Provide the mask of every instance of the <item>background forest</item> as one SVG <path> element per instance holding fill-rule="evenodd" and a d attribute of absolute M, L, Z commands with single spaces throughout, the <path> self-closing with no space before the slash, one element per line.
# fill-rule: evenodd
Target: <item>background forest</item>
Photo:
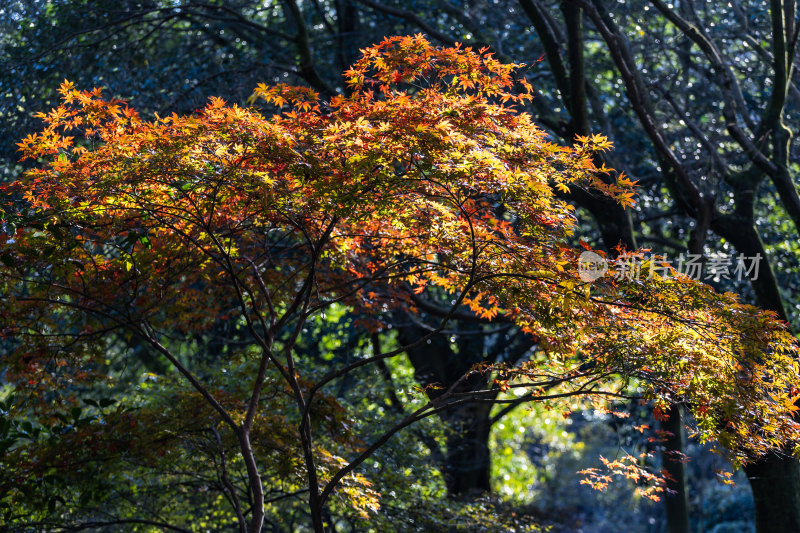
<path fill-rule="evenodd" d="M 570 146 L 578 136 L 605 134 L 615 147 L 597 154 L 597 161 L 637 181 L 636 205 L 627 209 L 611 198 L 573 187 L 561 197 L 575 206 L 578 225 L 573 239 L 613 254 L 618 247 L 650 249 L 673 260 L 688 254 L 763 257 L 757 279 L 706 279 L 710 285 L 778 315 L 796 335 L 800 326 L 800 149 L 794 135 L 800 126 L 800 92 L 795 81 L 799 19 L 794 0 L 708 2 L 689 0 L 378 0 L 141 0 L 0 0 L 0 181 L 10 184 L 38 161 L 21 161 L 17 142 L 43 126 L 34 114 L 60 105 L 62 81 L 130 101 L 142 115 L 199 114 L 212 96 L 272 113 L 276 103 L 250 98 L 259 83 L 307 86 L 326 99 L 354 91 L 342 74 L 358 60 L 361 50 L 389 36 L 423 34 L 433 45 L 487 48 L 500 62 L 526 64 L 518 74 L 532 85 L 533 98 L 521 105 L 555 142 Z M 672 405 L 669 420 L 654 418 L 652 404 L 623 399 L 612 405 L 621 416 L 581 404 L 565 415 L 520 396 L 519 401 L 475 404 L 449 409 L 398 432 L 370 457 L 323 512 L 328 531 L 500 531 L 667 532 L 794 532 L 800 530 L 800 468 L 791 456 L 772 453 L 728 475 L 730 462 L 682 433 L 682 406 Z M 114 333 L 106 340 L 103 371 L 114 379 L 106 388 L 74 386 L 80 400 L 48 426 L 36 421 L 30 403 L 0 369 L 0 531 L 227 531 L 239 528 L 232 507 L 253 507 L 249 491 L 235 487 L 246 479 L 245 466 L 225 453 L 227 445 L 206 406 L 188 391 L 166 356 L 135 336 Z M 532 339 L 509 324 L 485 319 L 463 306 L 448 327 L 436 329 L 443 308 L 423 294 L 418 317 L 386 310 L 383 327 L 370 333 L 359 327 L 371 313 L 336 305 L 306 322 L 295 351 L 307 378 L 315 382 L 357 359 L 411 345 L 401 353 L 348 374 L 329 388 L 314 419 L 326 428 L 318 438 L 333 452 L 330 467 L 424 405 L 434 386 L 452 387 L 475 365 L 519 362 L 529 355 Z M 281 393 L 264 394 L 266 454 L 259 458 L 265 490 L 264 532 L 314 531 L 294 435 L 298 421 Z M 242 324 L 223 319 L 169 347 L 172 354 L 221 390 L 232 390 L 253 371 L 245 356 L 250 342 Z M 582 472 L 629 453 L 652 471 L 667 470 L 675 493 L 649 499 L 645 479 L 621 476 L 602 490 L 594 490 Z M 90 444 L 63 436 L 99 422 L 114 427 L 139 419 L 130 439 L 150 439 L 142 452 L 127 451 L 125 438 L 110 431 Z M 0 359 L 13 348 L 13 340 L 0 339 Z M 684 452 L 689 462 L 672 460 Z"/>

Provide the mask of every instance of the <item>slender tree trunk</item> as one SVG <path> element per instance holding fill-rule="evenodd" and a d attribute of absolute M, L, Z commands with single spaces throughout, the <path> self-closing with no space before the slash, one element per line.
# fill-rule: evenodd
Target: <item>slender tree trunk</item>
<path fill-rule="evenodd" d="M 661 428 L 669 433 L 664 442 L 662 454 L 662 461 L 665 469 L 671 478 L 667 486 L 670 491 L 675 491 L 665 495 L 665 505 L 668 533 L 690 533 L 688 499 L 686 479 L 686 469 L 681 455 L 685 448 L 685 442 L 682 411 L 679 405 L 672 405 L 668 412 L 668 418 L 661 422 Z"/>
<path fill-rule="evenodd" d="M 319 504 L 319 495 L 313 491 L 309 497 L 309 508 L 312 521 L 312 525 L 315 533 L 325 533 L 325 529 L 324 524 L 322 508 Z"/>
<path fill-rule="evenodd" d="M 264 499 L 262 483 L 250 442 L 249 430 L 241 428 L 237 433 L 243 458 L 245 463 L 248 479 L 249 486 L 253 500 L 252 515 L 248 531 L 250 533 L 260 533 L 262 529 L 264 520 Z"/>
<path fill-rule="evenodd" d="M 671 479 L 667 487 L 669 491 L 665 497 L 665 505 L 667 529 L 668 533 L 689 533 L 690 529 L 687 478 L 686 468 L 683 459 L 686 447 L 682 408 L 678 405 L 671 405 L 667 413 L 668 418 L 660 423 L 661 427 L 668 434 L 662 446 L 662 462 L 667 473 Z M 691 232 L 688 244 L 688 250 L 690 254 L 702 255 L 708 232 L 711 218 L 710 204 L 707 209 L 696 218 L 695 226 Z"/>
<path fill-rule="evenodd" d="M 311 422 L 309 417 L 305 417 L 302 422 L 299 429 L 307 473 L 307 479 L 309 491 L 309 510 L 312 521 L 312 525 L 315 533 L 325 533 L 324 522 L 323 518 L 324 510 L 320 497 L 319 482 L 316 470 L 316 462 L 314 456 L 314 452 Z M 295 378 L 290 384 L 294 390 L 301 414 L 305 411 L 306 403 L 300 391 L 300 386 Z M 289 367 L 293 370 L 293 365 Z"/>

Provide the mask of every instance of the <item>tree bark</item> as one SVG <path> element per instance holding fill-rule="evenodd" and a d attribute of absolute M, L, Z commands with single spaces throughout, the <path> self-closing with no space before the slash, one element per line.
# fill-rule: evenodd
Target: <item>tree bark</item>
<path fill-rule="evenodd" d="M 685 442 L 682 412 L 680 406 L 672 405 L 668 412 L 668 418 L 661 422 L 661 429 L 669 433 L 665 440 L 662 455 L 663 466 L 671 478 L 666 487 L 671 491 L 665 497 L 665 508 L 668 533 L 689 533 L 690 529 L 689 520 L 689 512 L 685 464 L 682 460 L 682 454 L 685 448 Z"/>
<path fill-rule="evenodd" d="M 490 480 L 491 470 L 489 439 L 491 426 L 489 417 L 491 406 L 486 404 L 465 405 L 457 408 L 442 417 L 448 425 L 447 447 L 445 473 L 447 492 L 452 497 L 462 498 L 491 492 Z"/>
<path fill-rule="evenodd" d="M 754 500 L 756 529 L 757 533 L 795 533 L 800 531 L 800 468 L 796 459 L 790 456 L 777 453 L 772 453 L 744 467 L 749 480 Z M 738 219 L 734 216 L 717 219 L 715 226 L 716 232 L 731 241 L 739 252 L 748 257 L 753 257 L 760 253 L 764 260 L 757 280 L 752 281 L 757 303 L 762 307 L 775 312 L 786 321 L 787 315 L 781 299 L 778 284 L 771 266 L 767 260 L 764 246 L 754 226 L 746 219 Z M 749 202 L 740 201 L 739 205 L 746 211 Z"/>
<path fill-rule="evenodd" d="M 264 498 L 262 481 L 257 467 L 255 458 L 250 441 L 249 429 L 242 428 L 236 433 L 239 441 L 241 453 L 245 463 L 248 479 L 249 486 L 253 500 L 252 514 L 248 530 L 249 533 L 260 533 L 262 529 L 264 520 Z"/>
<path fill-rule="evenodd" d="M 491 491 L 490 478 L 490 461 L 489 438 L 491 426 L 490 416 L 491 404 L 466 404 L 445 411 L 439 416 L 448 428 L 444 461 L 441 467 L 445 476 L 448 496 L 458 498 L 477 495 Z M 429 388 L 428 396 L 433 399 L 457 382 L 477 364 L 484 361 L 483 337 L 479 335 L 469 336 L 469 340 L 459 339 L 457 354 L 445 335 L 436 335 L 428 343 L 406 351 L 415 370 L 415 379 L 423 386 L 435 385 L 443 388 Z M 460 383 L 456 392 L 485 389 L 487 385 L 486 375 L 474 373 Z M 422 329 L 411 325 L 398 328 L 400 341 L 407 345 L 424 333 Z"/>
<path fill-rule="evenodd" d="M 756 532 L 761 533 L 795 533 L 800 531 L 800 471 L 797 460 L 790 456 L 773 453 L 758 461 L 747 465 L 744 469 L 747 475 L 754 496 Z"/>

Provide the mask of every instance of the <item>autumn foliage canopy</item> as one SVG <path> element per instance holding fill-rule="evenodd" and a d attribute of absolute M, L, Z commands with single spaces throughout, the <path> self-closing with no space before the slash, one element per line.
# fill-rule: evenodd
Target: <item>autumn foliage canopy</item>
<path fill-rule="evenodd" d="M 578 277 L 578 246 L 575 213 L 563 194 L 578 187 L 632 206 L 635 184 L 595 164 L 594 154 L 611 146 L 601 135 L 578 139 L 571 148 L 554 144 L 523 110 L 532 88 L 514 74 L 520 66 L 502 64 L 486 53 L 463 48 L 433 48 L 421 37 L 390 38 L 370 48 L 345 75 L 351 92 L 324 102 L 309 88 L 259 85 L 253 99 L 263 110 L 229 105 L 217 97 L 192 115 L 145 118 L 124 102 L 62 84 L 62 105 L 41 116 L 46 126 L 20 143 L 22 155 L 37 164 L 22 179 L 2 187 L 3 232 L 0 236 L 0 332 L 12 349 L 4 360 L 5 378 L 18 388 L 20 405 L 35 405 L 44 425 L 48 411 L 74 402 L 75 383 L 102 383 L 105 340 L 117 331 L 132 335 L 167 357 L 245 448 L 244 437 L 257 422 L 266 373 L 276 371 L 292 394 L 302 421 L 296 437 L 303 446 L 312 508 L 319 508 L 363 458 L 321 468 L 322 452 L 310 442 L 314 428 L 306 415 L 315 397 L 332 379 L 403 349 L 335 369 L 327 381 L 312 383 L 292 353 L 308 319 L 336 304 L 349 308 L 367 333 L 384 327 L 395 310 L 420 314 L 419 301 L 436 302 L 442 311 L 440 331 L 457 312 L 514 324 L 538 341 L 524 364 L 486 369 L 502 389 L 526 388 L 532 401 L 637 397 L 660 406 L 681 402 L 692 410 L 698 439 L 719 442 L 739 463 L 795 440 L 796 343 L 777 318 L 681 275 L 619 279 L 609 275 L 588 283 Z M 247 330 L 255 366 L 235 400 L 195 375 L 191 362 L 174 357 L 171 338 L 201 333 L 221 321 L 235 321 Z M 444 395 L 426 407 L 431 413 L 449 402 L 480 401 L 480 392 L 467 397 Z"/>

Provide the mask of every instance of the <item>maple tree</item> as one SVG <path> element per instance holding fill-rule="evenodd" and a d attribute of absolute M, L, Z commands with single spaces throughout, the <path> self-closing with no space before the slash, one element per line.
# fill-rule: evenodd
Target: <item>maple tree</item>
<path fill-rule="evenodd" d="M 737 464 L 795 441 L 796 343 L 778 318 L 678 274 L 639 280 L 606 276 L 589 283 L 578 277 L 578 249 L 570 243 L 576 221 L 572 206 L 556 194 L 577 188 L 608 197 L 624 206 L 633 204 L 633 182 L 595 164 L 595 154 L 611 146 L 603 136 L 578 136 L 573 147 L 554 145 L 517 105 L 531 98 L 532 87 L 489 54 L 459 47 L 433 48 L 422 36 L 390 38 L 366 50 L 345 76 L 351 92 L 323 103 L 310 88 L 259 85 L 253 95 L 275 109 L 270 116 L 215 99 L 193 114 L 144 119 L 124 102 L 104 98 L 99 89 L 83 92 L 64 82 L 60 107 L 41 115 L 47 126 L 19 143 L 23 156 L 41 162 L 22 179 L 3 187 L 4 231 L 1 235 L 2 334 L 10 346 L 5 378 L 17 388 L 19 405 L 34 406 L 38 425 L 47 426 L 56 412 L 76 405 L 75 383 L 96 384 L 108 379 L 100 370 L 109 337 L 119 332 L 137 339 L 162 355 L 192 388 L 205 416 L 219 422 L 219 440 L 233 441 L 246 474 L 249 510 L 229 481 L 227 496 L 241 531 L 262 531 L 265 499 L 260 448 L 270 448 L 269 429 L 290 423 L 269 418 L 265 391 L 284 390 L 293 402 L 295 430 L 283 437 L 296 441 L 314 531 L 324 532 L 324 508 L 333 495 L 368 514 L 380 505 L 378 496 L 356 469 L 394 434 L 424 418 L 461 404 L 518 402 L 495 393 L 525 388 L 527 401 L 574 402 L 636 397 L 653 401 L 658 409 L 680 402 L 692 408 L 698 439 L 720 442 Z M 465 309 L 483 318 L 508 320 L 538 341 L 529 358 L 516 366 L 473 369 L 493 376 L 491 390 L 441 390 L 368 444 L 347 442 L 338 455 L 320 444 L 321 410 L 331 407 L 323 389 L 346 374 L 424 344 Z M 313 380 L 298 362 L 298 344 L 310 319 L 340 305 L 359 313 L 366 332 L 382 327 L 381 315 L 396 309 L 418 313 L 415 295 L 430 292 L 449 303 L 438 326 L 409 344 L 355 360 Z M 225 321 L 237 323 L 247 335 L 247 347 L 233 361 L 247 366 L 231 383 L 199 372 L 191 357 L 181 356 L 186 340 Z M 124 424 L 138 424 L 134 412 L 106 424 L 101 417 L 80 427 L 99 447 Z M 644 475 L 621 461 L 605 464 L 630 477 Z M 607 479 L 593 471 L 598 486 Z"/>

